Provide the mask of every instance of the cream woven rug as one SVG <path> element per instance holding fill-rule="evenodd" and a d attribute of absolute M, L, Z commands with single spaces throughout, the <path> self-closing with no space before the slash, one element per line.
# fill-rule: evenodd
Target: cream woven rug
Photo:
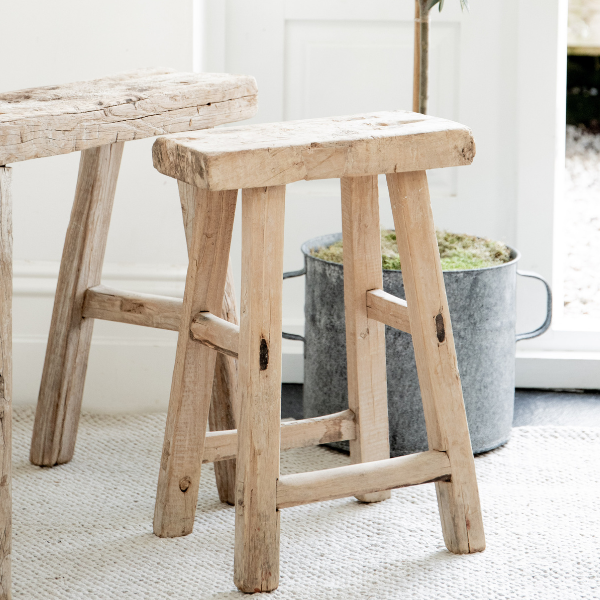
<path fill-rule="evenodd" d="M 533 599 L 600 599 L 600 429 L 544 428 L 519 428 L 505 447 L 476 459 L 488 549 L 477 555 L 455 556 L 444 550 L 433 484 L 393 491 L 391 500 L 370 506 L 346 499 L 282 510 L 281 522 L 281 576 L 279 589 L 264 598 L 304 600 Z M 234 509 L 219 503 L 211 466 L 205 466 L 194 533 L 179 539 L 159 539 L 152 534 L 154 497 L 165 420 L 163 415 L 115 417 L 83 416 L 75 459 L 70 464 L 50 469 L 33 468 L 27 459 L 33 413 L 20 411 L 14 419 L 14 528 L 13 573 L 15 599 L 195 599 L 226 600 L 245 597 L 233 586 Z M 305 471 L 346 464 L 347 457 L 321 447 L 284 452 L 282 472 Z"/>

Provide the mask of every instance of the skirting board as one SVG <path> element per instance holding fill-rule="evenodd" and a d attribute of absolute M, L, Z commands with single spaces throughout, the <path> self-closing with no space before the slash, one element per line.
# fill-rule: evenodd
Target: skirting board
<path fill-rule="evenodd" d="M 167 410 L 176 346 L 175 341 L 151 340 L 140 340 L 132 337 L 110 338 L 96 336 L 92 344 L 86 379 L 83 408 L 90 412 L 104 414 L 157 412 Z M 37 400 L 46 346 L 46 338 L 37 336 L 15 338 L 13 342 L 14 366 L 14 404 L 34 406 Z M 300 384 L 303 372 L 303 354 L 292 351 L 283 354 L 283 382 Z"/>
<path fill-rule="evenodd" d="M 176 333 L 99 321 L 95 327 L 84 396 L 84 409 L 99 413 L 135 413 L 167 410 L 176 341 Z M 40 382 L 58 268 L 58 264 L 17 262 L 15 266 L 14 331 L 14 401 L 16 405 L 35 405 Z M 519 351 L 516 360 L 516 383 L 518 387 L 600 389 L 600 352 Z M 174 266 L 106 265 L 104 283 L 118 288 L 182 297 L 186 267 Z M 301 342 L 283 340 L 283 383 L 303 383 L 304 348 Z M 284 319 L 284 332 L 303 334 L 302 319 Z"/>
<path fill-rule="evenodd" d="M 516 363 L 516 387 L 551 389 L 555 388 L 566 389 L 600 389 L 600 352 L 533 351 L 523 351 L 517 352 Z"/>

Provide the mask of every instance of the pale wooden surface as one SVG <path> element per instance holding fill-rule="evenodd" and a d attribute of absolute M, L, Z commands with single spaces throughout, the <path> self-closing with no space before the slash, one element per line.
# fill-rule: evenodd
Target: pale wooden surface
<path fill-rule="evenodd" d="M 350 453 L 353 464 L 390 458 L 387 395 L 385 325 L 367 317 L 366 295 L 368 291 L 383 288 L 377 176 L 342 178 L 341 183 L 342 211 L 342 224 L 344 244 L 344 291 L 349 407 L 356 415 L 357 437 L 350 444 Z M 373 502 L 384 500 L 390 497 L 390 491 L 382 491 L 357 497 L 360 501 Z"/>
<path fill-rule="evenodd" d="M 335 414 L 309 419 L 281 423 L 281 437 L 280 446 L 281 450 L 310 446 L 354 439 L 355 431 L 354 414 L 349 409 Z M 238 435 L 236 430 L 228 431 L 212 431 L 207 434 L 203 457 L 203 463 L 216 462 L 225 460 L 235 457 L 237 453 Z"/>
<path fill-rule="evenodd" d="M 162 173 L 197 186 L 213 190 L 282 185 L 300 180 L 323 179 L 429 169 L 470 164 L 476 152 L 471 132 L 467 127 L 451 121 L 404 111 L 393 111 L 359 115 L 234 127 L 158 138 L 153 147 L 154 166 Z"/>
<path fill-rule="evenodd" d="M 201 312 L 194 317 L 190 326 L 190 330 L 195 340 L 222 353 L 234 358 L 238 358 L 239 338 L 239 326 L 233 324 L 210 313 L 205 312 Z"/>
<path fill-rule="evenodd" d="M 255 80 L 250 76 L 207 73 L 183 73 L 165 69 L 146 69 L 94 80 L 0 93 L 0 165 L 20 161 L 72 152 L 103 145 L 166 134 L 205 128 L 250 118 L 257 112 L 257 89 Z"/>
<path fill-rule="evenodd" d="M 237 361 L 232 357 L 219 354 L 216 361 L 209 417 L 209 427 L 211 431 L 218 431 L 235 429 L 239 414 L 237 383 Z M 215 474 L 220 501 L 233 505 L 235 501 L 235 472 L 236 464 L 234 459 L 215 464 Z M 193 226 L 196 208 L 194 187 L 179 181 L 178 186 L 186 239 L 189 254 L 191 250 Z M 238 322 L 233 275 L 229 261 L 221 315 L 223 319 L 237 326 Z"/>
<path fill-rule="evenodd" d="M 437 482 L 436 487 L 445 543 L 449 550 L 456 553 L 467 553 L 485 550 L 485 544 L 482 517 L 475 471 L 447 301 L 430 203 L 426 173 L 422 171 L 387 176 L 410 319 L 410 323 L 430 449 L 447 452 L 453 477 L 450 482 Z"/>
<path fill-rule="evenodd" d="M 176 355 L 159 477 L 154 519 L 154 533 L 160 537 L 175 537 L 189 534 L 192 530 L 196 508 L 203 450 L 215 372 L 217 352 L 193 340 L 189 331 L 193 316 L 202 311 L 217 313 L 222 310 L 237 191 L 213 193 L 194 189 L 196 211 L 202 218 L 193 219 L 193 234 Z"/>
<path fill-rule="evenodd" d="M 287 475 L 280 477 L 277 487 L 277 509 L 351 496 L 371 494 L 379 490 L 388 490 L 431 482 L 443 478 L 447 479 L 450 474 L 450 462 L 445 452 L 429 451 L 420 453 L 367 463 L 357 464 L 311 472 Z"/>
<path fill-rule="evenodd" d="M 179 329 L 183 301 L 181 299 L 140 293 L 134 293 L 101 285 L 86 290 L 82 312 L 84 318 L 93 318 L 175 331 Z"/>
<path fill-rule="evenodd" d="M 35 420 L 30 457 L 32 463 L 42 466 L 52 466 L 70 461 L 73 456 L 93 327 L 93 319 L 84 319 L 82 313 L 85 291 L 100 283 L 101 273 L 116 185 L 124 144 L 117 143 L 82 151 L 74 203 L 63 251 Z"/>
<path fill-rule="evenodd" d="M 370 319 L 373 319 L 399 330 L 410 333 L 410 320 L 406 301 L 396 297 L 382 290 L 372 290 L 367 293 L 367 314 Z"/>
<path fill-rule="evenodd" d="M 99 285 L 86 290 L 82 311 L 83 318 L 92 318 L 175 331 L 179 331 L 183 303 L 181 299 L 124 291 Z M 239 327 L 210 313 L 200 312 L 193 318 L 190 328 L 194 340 L 237 359 L 239 339 Z"/>
<path fill-rule="evenodd" d="M 279 475 L 280 433 L 283 243 L 285 186 L 244 189 L 242 198 L 242 275 L 239 362 L 239 381 L 241 413 L 238 429 L 238 444 L 236 490 L 236 521 L 234 563 L 234 582 L 239 589 L 246 592 L 270 591 L 277 587 L 279 578 L 279 514 L 276 507 L 276 486 Z"/>
<path fill-rule="evenodd" d="M 6 167 L 0 167 L 0 600 L 9 600 L 11 596 L 11 558 L 12 536 L 12 490 L 11 473 L 12 441 L 12 269 L 12 226 L 11 169 Z"/>

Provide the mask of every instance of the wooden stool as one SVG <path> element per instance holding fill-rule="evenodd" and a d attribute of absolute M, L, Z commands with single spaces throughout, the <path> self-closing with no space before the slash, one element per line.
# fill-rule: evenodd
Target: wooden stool
<path fill-rule="evenodd" d="M 12 273 L 11 170 L 6 164 L 78 151 L 82 151 L 76 194 L 61 267 L 33 439 L 31 462 L 48 466 L 70 460 L 73 451 L 93 322 L 82 311 L 86 288 L 98 284 L 99 280 L 116 183 L 124 142 L 162 134 L 206 128 L 251 117 L 256 111 L 256 84 L 253 78 L 220 74 L 177 73 L 167 69 L 148 69 L 90 81 L 0 93 L 0 600 L 11 598 L 11 506 L 12 292 Z"/>
<path fill-rule="evenodd" d="M 279 508 L 354 495 L 364 503 L 389 499 L 391 489 L 435 481 L 445 544 L 455 554 L 482 551 L 485 545 L 476 478 L 427 184 L 425 169 L 471 164 L 475 149 L 470 129 L 451 121 L 400 111 L 353 116 L 240 127 L 158 138 L 153 147 L 154 165 L 161 172 L 194 187 L 196 213 L 159 480 L 154 525 L 156 535 L 169 537 L 192 532 L 202 463 L 237 456 L 236 501 L 235 585 L 246 593 L 276 589 L 279 575 Z M 341 177 L 349 409 L 339 414 L 280 425 L 283 240 L 285 185 L 294 181 Z M 426 418 L 430 451 L 389 459 L 384 324 L 412 333 Z M 241 414 L 237 431 L 205 434 L 216 358 L 219 352 L 238 357 Z M 406 302 L 383 292 L 377 174 L 387 175 L 407 298 Z M 279 477 L 280 449 L 318 444 L 349 439 L 353 466 Z M 224 293 L 237 190 L 242 189 L 242 257 L 241 324 L 239 328 L 218 318 Z"/>
<path fill-rule="evenodd" d="M 35 421 L 30 458 L 34 464 L 48 466 L 68 462 L 73 457 L 94 318 L 104 318 L 102 314 L 94 311 L 94 293 L 110 293 L 99 285 L 113 202 L 124 142 L 169 133 L 201 129 L 252 117 L 258 108 L 256 83 L 253 77 L 222 74 L 177 73 L 168 69 L 148 69 L 95 80 L 19 91 L 0 95 L 0 165 L 81 150 L 81 159 L 73 209 L 64 247 Z M 124 295 L 123 305 L 137 320 L 148 326 L 161 326 L 137 311 L 135 300 Z M 0 190 L 3 201 L 7 196 L 7 168 L 0 167 Z M 231 427 L 231 414 L 216 414 L 215 427 L 225 418 L 225 430 Z M 217 377 L 215 389 L 223 394 L 222 386 L 231 382 Z M 8 227 L 4 207 L 2 211 L 3 227 Z M 178 323 L 168 322 L 166 328 L 177 329 Z M 226 298 L 230 303 L 234 297 L 232 289 Z M 225 313 L 229 318 L 236 313 L 234 309 Z M 228 406 L 223 398 L 218 407 Z M 9 317 L 2 315 L 1 323 L 5 323 Z M 5 337 L 3 332 L 1 345 L 4 350 Z"/>

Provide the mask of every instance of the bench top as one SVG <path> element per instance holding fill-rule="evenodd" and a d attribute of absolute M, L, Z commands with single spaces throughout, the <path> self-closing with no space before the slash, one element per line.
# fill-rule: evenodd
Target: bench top
<path fill-rule="evenodd" d="M 253 117 L 257 109 L 257 86 L 253 77 L 227 74 L 175 72 L 169 69 L 146 69 L 98 79 L 55 86 L 35 88 L 0 94 L 0 165 L 37 158 L 73 152 L 118 141 L 129 141 L 164 134 L 208 128 Z"/>
<path fill-rule="evenodd" d="M 470 129 L 457 123 L 439 118 L 399 110 L 358 115 L 233 127 L 158 138 L 153 145 L 154 167 L 162 173 L 201 188 L 212 190 L 237 189 L 288 184 L 296 181 L 371 175 L 395 172 L 413 171 L 471 164 L 474 157 L 475 147 Z"/>

